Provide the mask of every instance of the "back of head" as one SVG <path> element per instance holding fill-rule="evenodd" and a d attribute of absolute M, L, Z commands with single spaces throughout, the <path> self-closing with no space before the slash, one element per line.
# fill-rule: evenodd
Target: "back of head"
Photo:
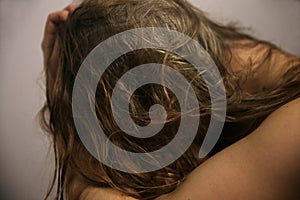
<path fill-rule="evenodd" d="M 199 145 L 193 144 L 183 156 L 172 164 L 162 169 L 147 173 L 130 174 L 113 169 L 101 163 L 90 155 L 82 144 L 76 132 L 72 118 L 65 117 L 72 116 L 71 106 L 72 86 L 80 65 L 93 48 L 103 41 L 114 35 L 130 29 L 148 27 L 163 27 L 181 32 L 193 38 L 199 38 L 196 28 L 198 24 L 196 14 L 191 6 L 184 1 L 158 0 L 141 1 L 137 0 L 125 0 L 99 1 L 84 1 L 69 18 L 66 27 L 62 27 L 61 36 L 61 59 L 56 84 L 58 94 L 51 94 L 59 99 L 53 105 L 54 109 L 51 115 L 55 116 L 53 135 L 55 133 L 59 146 L 58 155 L 69 171 L 74 171 L 84 177 L 85 181 L 92 186 L 111 187 L 137 198 L 151 199 L 171 191 L 184 179 L 186 175 L 202 162 L 196 157 L 199 150 Z M 200 79 L 194 69 L 184 60 L 175 54 L 158 49 L 145 49 L 143 50 L 136 50 L 121 56 L 110 65 L 100 79 L 96 95 L 95 107 L 99 121 L 109 139 L 116 145 L 127 151 L 139 153 L 151 152 L 160 149 L 174 138 L 180 122 L 180 107 L 175 95 L 165 87 L 153 84 L 148 84 L 135 91 L 130 101 L 130 114 L 135 123 L 145 127 L 149 122 L 149 108 L 155 104 L 163 105 L 168 114 L 165 126 L 157 135 L 149 138 L 138 138 L 130 136 L 122 131 L 117 125 L 113 117 L 110 105 L 112 91 L 118 79 L 129 70 L 136 66 L 149 63 L 157 63 L 164 64 L 178 70 L 187 77 L 190 81 Z M 119 158 L 118 162 L 129 162 L 124 158 Z M 197 143 L 201 143 L 202 136 L 199 134 Z M 205 125 L 198 130 L 204 133 Z M 86 127 L 90 135 L 93 131 Z M 208 92 L 198 90 L 199 94 Z M 201 88 L 202 79 L 197 88 Z M 133 168 L 136 163 L 129 163 Z M 217 51 L 219 47 L 215 47 Z"/>
<path fill-rule="evenodd" d="M 76 174 L 81 177 L 87 185 L 99 187 L 112 187 L 136 198 L 151 199 L 174 190 L 179 183 L 184 180 L 185 176 L 205 160 L 198 158 L 198 152 L 208 127 L 210 114 L 210 99 L 208 90 L 205 82 L 189 62 L 174 53 L 160 49 L 146 49 L 134 50 L 119 57 L 108 67 L 99 79 L 99 84 L 95 95 L 91 93 L 88 97 L 96 99 L 94 107 L 100 124 L 106 135 L 115 145 L 127 151 L 138 153 L 146 153 L 160 149 L 175 137 L 182 116 L 180 106 L 173 92 L 167 88 L 156 84 L 147 84 L 136 90 L 130 100 L 130 114 L 134 122 L 142 127 L 150 123 L 149 108 L 155 104 L 163 105 L 167 114 L 166 122 L 160 133 L 149 138 L 137 138 L 124 133 L 117 125 L 113 117 L 110 104 L 113 89 L 119 79 L 128 71 L 136 66 L 149 63 L 157 63 L 166 65 L 180 72 L 190 83 L 198 99 L 201 116 L 201 120 L 197 135 L 192 144 L 179 159 L 164 168 L 149 173 L 126 173 L 111 168 L 101 163 L 86 150 L 79 137 L 73 120 L 72 105 L 72 95 L 75 78 L 82 63 L 87 56 L 98 44 L 119 33 L 132 29 L 148 27 L 162 27 L 168 30 L 174 30 L 184 34 L 199 42 L 210 55 L 218 67 L 227 88 L 229 97 L 234 91 L 234 86 L 229 69 L 226 67 L 229 62 L 226 56 L 226 46 L 223 40 L 235 38 L 239 39 L 251 37 L 240 33 L 233 28 L 219 25 L 206 18 L 203 13 L 184 0 L 86 0 L 70 15 L 66 24 L 62 27 L 59 34 L 60 52 L 59 63 L 53 85 L 53 89 L 47 91 L 48 103 L 45 109 L 49 109 L 50 118 L 49 123 L 45 120 L 47 128 L 53 137 L 57 160 L 57 171 L 59 178 L 59 188 L 64 189 L 71 181 L 71 174 Z M 95 134 L 87 124 L 85 128 L 88 134 Z M 127 162 L 126 158 L 120 158 L 119 162 Z M 157 35 L 157 42 L 163 36 Z M 128 165 L 134 167 L 135 163 L 128 163 Z"/>

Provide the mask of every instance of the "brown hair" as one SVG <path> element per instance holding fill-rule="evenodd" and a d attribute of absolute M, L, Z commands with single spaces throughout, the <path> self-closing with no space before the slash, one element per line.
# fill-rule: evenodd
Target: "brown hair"
<path fill-rule="evenodd" d="M 127 71 L 137 65 L 154 62 L 164 64 L 177 70 L 190 82 L 198 98 L 201 114 L 201 123 L 196 137 L 193 143 L 181 157 L 168 166 L 154 172 L 130 174 L 116 170 L 104 165 L 89 154 L 78 137 L 72 116 L 72 91 L 75 78 L 81 64 L 94 47 L 111 36 L 130 29 L 144 27 L 163 27 L 183 33 L 198 41 L 210 55 L 216 64 L 222 76 L 225 85 L 227 97 L 227 114 L 225 126 L 220 139 L 213 150 L 207 158 L 250 133 L 272 112 L 285 103 L 300 96 L 300 67 L 293 67 L 278 80 L 278 84 L 252 92 L 243 90 L 242 84 L 254 74 L 253 66 L 260 68 L 270 67 L 270 60 L 278 48 L 270 43 L 258 40 L 244 33 L 240 30 L 232 26 L 225 26 L 212 21 L 205 16 L 203 12 L 193 6 L 185 0 L 97 0 L 89 0 L 83 2 L 69 17 L 65 25 L 61 27 L 59 34 L 60 51 L 59 62 L 51 91 L 47 87 L 47 102 L 41 111 L 43 122 L 43 126 L 52 136 L 56 164 L 55 175 L 47 197 L 53 189 L 56 179 L 58 184 L 56 199 L 72 196 L 68 190 L 73 174 L 79 175 L 86 185 L 98 187 L 111 187 L 135 198 L 152 199 L 174 190 L 185 177 L 189 173 L 206 159 L 198 159 L 198 152 L 209 124 L 211 103 L 206 84 L 194 68 L 187 61 L 172 53 L 157 49 L 148 49 L 133 51 L 118 58 L 106 71 L 100 79 L 96 95 L 95 106 L 99 122 L 112 142 L 126 150 L 143 153 L 159 149 L 168 143 L 176 133 L 181 115 L 179 106 L 175 96 L 170 90 L 158 85 L 147 85 L 136 91 L 130 102 L 131 114 L 136 124 L 145 125 L 149 122 L 148 110 L 151 105 L 159 103 L 165 107 L 168 115 L 166 124 L 160 133 L 150 138 L 142 139 L 131 137 L 121 131 L 115 123 L 110 109 L 111 93 L 116 81 Z M 239 64 L 248 72 L 245 76 L 241 76 L 233 71 L 232 62 L 234 49 L 250 49 L 264 44 L 265 50 L 258 63 L 251 61 Z M 243 44 L 236 41 L 250 41 Z"/>

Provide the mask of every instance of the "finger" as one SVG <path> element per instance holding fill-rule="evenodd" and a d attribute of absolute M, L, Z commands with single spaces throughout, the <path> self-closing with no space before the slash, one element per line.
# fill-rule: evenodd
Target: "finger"
<path fill-rule="evenodd" d="M 44 69 L 46 72 L 46 87 L 48 88 L 52 88 L 51 86 L 53 85 L 55 78 L 57 74 L 58 61 L 59 49 L 58 39 L 56 39 L 55 42 L 53 50 L 49 56 L 50 57 L 45 57 L 44 64 Z"/>
<path fill-rule="evenodd" d="M 57 38 L 56 39 L 54 43 L 52 51 L 47 61 L 49 65 L 49 67 L 48 65 L 51 74 L 55 74 L 56 69 L 58 61 L 59 49 L 59 42 Z"/>
<path fill-rule="evenodd" d="M 66 21 L 70 12 L 73 12 L 77 7 L 77 5 L 75 4 L 71 4 L 69 5 L 61 11 L 59 11 L 49 14 L 46 24 L 45 33 L 50 34 L 52 34 L 56 32 L 57 25 L 58 23 Z"/>
<path fill-rule="evenodd" d="M 56 60 L 58 58 L 59 52 L 59 41 L 57 38 L 54 43 L 53 51 L 51 57 L 54 59 L 52 60 Z"/>
<path fill-rule="evenodd" d="M 69 5 L 62 10 L 66 10 L 70 12 L 71 14 L 78 6 L 75 4 L 71 4 Z"/>
<path fill-rule="evenodd" d="M 58 27 L 59 24 L 64 22 L 67 20 L 69 13 L 73 12 L 78 6 L 75 4 L 70 4 L 61 11 L 59 11 L 49 14 L 46 24 L 44 32 L 44 37 L 42 43 L 42 49 L 45 55 L 52 53 L 56 39 L 57 36 L 56 35 Z"/>
<path fill-rule="evenodd" d="M 60 11 L 52 13 L 49 15 L 46 23 L 44 34 L 44 38 L 42 42 L 42 49 L 45 50 L 53 48 L 53 45 L 55 40 L 58 27 L 58 24 L 62 22 L 66 21 L 69 13 L 68 11 L 64 10 L 65 11 Z"/>
<path fill-rule="evenodd" d="M 49 14 L 47 21 L 50 22 L 56 23 L 66 21 L 68 17 L 69 13 L 69 11 L 67 10 L 61 10 L 63 11 L 59 11 Z"/>

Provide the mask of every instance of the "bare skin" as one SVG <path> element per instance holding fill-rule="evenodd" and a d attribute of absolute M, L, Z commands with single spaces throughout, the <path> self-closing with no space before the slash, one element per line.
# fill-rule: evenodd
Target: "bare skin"
<path fill-rule="evenodd" d="M 55 75 L 56 67 L 58 63 L 58 59 L 59 47 L 58 43 L 57 32 L 59 25 L 65 22 L 68 18 L 69 13 L 73 12 L 77 7 L 78 6 L 74 4 L 70 4 L 61 11 L 54 12 L 49 14 L 46 23 L 44 31 L 44 35 L 43 40 L 41 46 L 43 54 L 44 60 L 44 68 L 47 73 L 50 76 L 46 77 L 47 82 L 46 83 L 47 88 L 51 91 L 52 89 L 51 84 L 52 86 L 54 81 L 53 78 Z"/>
<path fill-rule="evenodd" d="M 299 151 L 300 141 L 300 98 L 288 103 L 277 110 L 268 117 L 256 130 L 246 137 L 225 149 L 209 159 L 203 164 L 196 168 L 176 190 L 166 195 L 161 196 L 156 200 L 189 200 L 208 199 L 212 200 L 227 199 L 249 199 L 280 200 L 284 199 L 295 200 L 300 199 L 300 195 L 299 191 L 300 185 L 300 155 Z M 80 200 L 133 200 L 135 199 L 112 189 L 98 188 L 87 187 L 80 196 Z"/>
<path fill-rule="evenodd" d="M 300 195 L 299 191 L 300 185 L 300 156 L 299 152 L 300 140 L 300 98 L 288 103 L 277 110 L 273 113 L 253 132 L 248 136 L 225 149 L 211 158 L 206 162 L 191 173 L 183 184 L 176 191 L 157 199 L 161 200 L 202 199 L 250 199 L 280 200 L 283 199 L 300 199 Z"/>
<path fill-rule="evenodd" d="M 300 159 L 299 147 L 300 143 L 300 98 L 288 103 L 273 113 L 251 134 L 220 152 L 208 160 L 202 165 L 195 169 L 179 187 L 171 193 L 157 198 L 161 200 L 226 199 L 279 199 L 300 199 Z M 42 44 L 45 70 L 49 70 L 49 77 L 47 77 L 47 87 L 51 88 L 53 81 L 51 77 L 55 76 L 55 67 L 57 64 L 58 50 L 59 48 L 56 34 L 58 25 L 65 22 L 69 14 L 76 9 L 76 5 L 71 4 L 63 10 L 50 14 L 46 23 L 44 38 Z M 112 189 L 96 188 L 83 186 L 80 180 L 75 178 L 70 189 L 76 197 L 79 192 L 80 200 L 133 200 L 135 199 Z M 266 74 L 270 74 L 274 77 L 278 77 L 290 67 L 300 63 L 300 59 L 284 52 L 279 51 L 274 54 L 275 56 L 269 64 L 276 63 L 281 63 L 287 67 L 273 70 L 263 69 L 254 79 L 258 80 L 258 85 L 267 87 L 273 84 L 272 78 L 267 78 L 258 75 Z M 237 49 L 233 50 L 233 55 L 239 55 L 233 57 L 232 65 L 236 73 L 241 73 L 243 69 L 239 68 L 238 62 L 247 62 L 251 58 L 254 63 L 261 59 L 259 54 L 252 53 L 262 46 L 257 46 L 256 49 L 251 49 L 242 53 Z M 250 91 L 255 87 L 246 82 L 244 88 Z M 254 55 L 250 58 L 249 55 Z"/>

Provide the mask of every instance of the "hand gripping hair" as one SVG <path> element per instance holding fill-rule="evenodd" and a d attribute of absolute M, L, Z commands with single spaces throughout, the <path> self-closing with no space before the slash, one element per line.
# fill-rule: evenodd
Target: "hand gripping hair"
<path fill-rule="evenodd" d="M 184 0 L 87 0 L 82 2 L 74 12 L 70 14 L 66 22 L 59 27 L 58 35 L 59 53 L 55 73 L 46 68 L 47 82 L 47 101 L 41 112 L 43 127 L 52 135 L 56 161 L 55 177 L 49 191 L 53 189 L 56 178 L 58 184 L 57 199 L 65 197 L 77 199 L 71 187 L 75 180 L 80 180 L 83 188 L 88 186 L 113 188 L 135 198 L 152 199 L 172 191 L 181 183 L 190 172 L 214 154 L 247 135 L 259 125 L 266 116 L 286 102 L 300 96 L 299 79 L 300 73 L 299 66 L 293 67 L 273 83 L 260 83 L 255 91 L 248 89 L 247 84 L 252 82 L 260 71 L 264 72 L 275 66 L 270 65 L 272 56 L 279 51 L 275 45 L 254 38 L 244 33 L 238 28 L 217 23 L 207 18 L 204 13 Z M 85 60 L 95 47 L 112 37 L 128 30 L 136 30 L 146 28 L 151 31 L 161 27 L 169 33 L 175 31 L 184 35 L 199 43 L 203 49 L 196 56 L 205 63 L 209 57 L 216 67 L 220 77 L 213 83 L 205 80 L 203 74 L 211 72 L 204 66 L 200 71 L 189 60 L 189 52 L 194 52 L 194 49 L 186 49 L 186 55 L 177 55 L 178 50 L 184 47 L 188 41 L 174 38 L 167 38 L 168 34 L 153 32 L 151 42 L 145 37 L 137 36 L 147 48 L 136 49 L 126 38 L 120 41 L 123 45 L 109 44 L 96 63 L 107 63 L 106 59 L 122 46 L 130 50 L 116 58 L 100 73 L 92 67 L 81 83 L 97 80 L 98 86 L 92 89 L 88 84 L 82 84 L 80 95 L 87 100 L 88 108 L 94 110 L 97 121 L 106 137 L 106 141 L 99 142 L 97 138 L 98 132 L 90 123 L 90 118 L 83 115 L 74 115 L 72 108 L 74 85 L 82 64 L 93 66 L 94 63 Z M 180 127 L 186 119 L 197 119 L 195 135 L 187 148 L 182 150 L 179 144 L 173 149 L 181 151 L 182 155 L 162 168 L 141 172 L 137 170 L 142 163 L 132 161 L 118 153 L 110 153 L 119 148 L 129 152 L 144 154 L 145 162 L 161 164 L 151 153 L 159 150 L 172 141 L 180 128 L 185 131 L 181 137 L 182 142 L 192 134 L 192 126 Z M 221 136 L 213 149 L 204 157 L 199 157 L 199 151 L 212 120 L 221 121 L 221 117 L 212 113 L 221 108 L 213 106 L 210 88 L 223 82 L 226 92 L 226 114 L 225 123 Z M 126 132 L 118 125 L 112 107 L 113 93 L 129 101 L 126 107 L 118 110 L 128 109 L 129 116 L 136 126 L 129 130 L 133 131 L 137 127 L 143 128 L 151 124 L 153 128 L 158 127 L 159 132 L 148 137 L 136 137 L 144 131 L 135 133 Z M 191 89 L 197 100 L 196 106 L 185 110 L 178 98 L 177 92 L 188 97 Z M 262 48 L 258 58 L 244 62 L 235 55 L 237 51 L 257 50 Z M 76 119 L 80 121 L 83 134 L 90 138 L 89 145 L 97 149 L 93 156 L 83 143 L 75 123 Z M 128 80 L 133 88 L 135 82 L 144 80 L 147 84 L 133 90 L 118 80 Z M 143 74 L 128 75 L 129 79 L 123 79 L 128 71 L 133 72 L 137 66 L 146 66 Z M 112 165 L 104 164 L 97 159 L 96 153 L 104 156 L 109 154 Z M 159 105 L 163 107 L 164 119 L 155 119 L 150 112 L 161 111 L 160 107 L 152 105 Z M 137 173 L 131 173 L 113 168 L 113 162 L 120 163 L 132 172 L 137 171 Z M 178 76 L 187 80 L 188 89 L 180 82 Z M 117 149 L 109 148 L 104 144 L 109 141 L 115 145 Z M 177 71 L 178 77 L 169 76 L 167 71 Z M 171 148 L 169 154 L 164 154 L 166 159 L 174 153 Z M 127 119 L 121 118 L 120 122 L 124 121 L 123 126 L 127 125 Z M 119 92 L 114 93 L 115 86 L 119 86 Z M 171 90 L 171 86 L 176 88 L 177 93 Z M 150 78 L 155 78 L 156 82 L 151 83 Z M 156 46 L 162 48 L 148 48 Z"/>

